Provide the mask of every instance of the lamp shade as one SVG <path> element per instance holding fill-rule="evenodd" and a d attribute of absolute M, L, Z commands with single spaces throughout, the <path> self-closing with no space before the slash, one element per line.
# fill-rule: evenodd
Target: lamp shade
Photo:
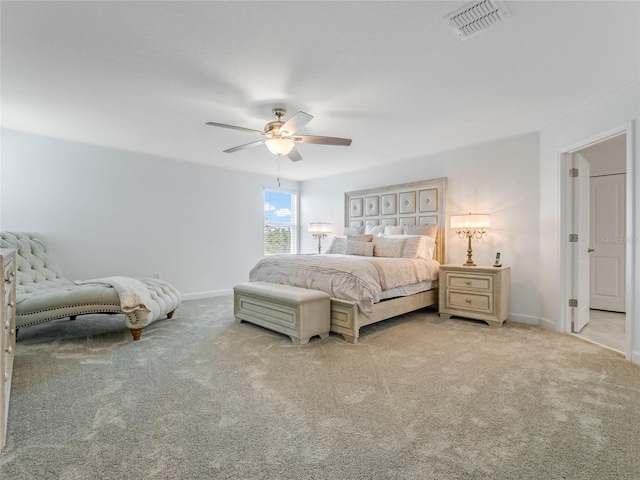
<path fill-rule="evenodd" d="M 450 217 L 451 228 L 456 229 L 462 230 L 477 229 L 486 229 L 490 228 L 490 214 L 467 214 L 465 215 L 454 215 Z"/>
<path fill-rule="evenodd" d="M 310 223 L 308 226 L 308 232 L 311 233 L 331 233 L 332 229 L 332 224 L 328 223 L 321 222 L 318 222 L 314 223 Z"/>
<path fill-rule="evenodd" d="M 279 156 L 286 155 L 290 153 L 294 146 L 294 142 L 290 140 L 281 138 L 271 138 L 267 140 L 266 139 L 265 143 L 270 152 L 274 154 Z"/>

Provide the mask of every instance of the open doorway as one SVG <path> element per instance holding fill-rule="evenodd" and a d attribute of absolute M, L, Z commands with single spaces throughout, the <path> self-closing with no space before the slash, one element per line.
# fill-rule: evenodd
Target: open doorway
<path fill-rule="evenodd" d="M 588 162 L 589 170 L 589 246 L 588 250 L 589 274 L 589 305 L 588 322 L 576 323 L 573 328 L 573 333 L 583 338 L 615 350 L 624 353 L 626 341 L 626 284 L 625 279 L 626 259 L 625 255 L 626 241 L 626 134 L 622 133 L 574 151 L 573 154 Z"/>

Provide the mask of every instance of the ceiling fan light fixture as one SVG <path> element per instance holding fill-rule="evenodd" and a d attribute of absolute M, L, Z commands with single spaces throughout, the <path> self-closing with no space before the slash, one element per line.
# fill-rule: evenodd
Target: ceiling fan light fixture
<path fill-rule="evenodd" d="M 276 155 L 281 156 L 288 155 L 294 147 L 294 142 L 288 139 L 280 138 L 271 138 L 267 140 L 266 139 L 265 143 L 270 152 Z"/>
<path fill-rule="evenodd" d="M 293 163 L 303 159 L 296 147 L 295 143 L 303 143 L 323 145 L 351 146 L 352 139 L 333 137 L 327 137 L 312 135 L 297 135 L 296 133 L 308 123 L 314 117 L 304 112 L 300 111 L 283 123 L 282 118 L 287 112 L 281 108 L 277 108 L 272 111 L 278 120 L 267 123 L 262 131 L 238 126 L 212 122 L 205 122 L 211 126 L 220 127 L 260 134 L 264 139 L 224 150 L 223 153 L 231 153 L 260 145 L 266 145 L 270 152 L 278 156 L 288 156 Z"/>

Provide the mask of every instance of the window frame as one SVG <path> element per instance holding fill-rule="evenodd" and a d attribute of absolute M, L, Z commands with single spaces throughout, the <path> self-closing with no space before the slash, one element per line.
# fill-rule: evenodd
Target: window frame
<path fill-rule="evenodd" d="M 280 188 L 264 187 L 262 196 L 263 210 L 264 212 L 264 205 L 266 205 L 266 196 L 267 192 L 282 193 L 287 194 L 292 196 L 291 207 L 292 211 L 291 222 L 287 222 L 267 221 L 266 215 L 264 216 L 263 231 L 263 256 L 274 255 L 266 252 L 265 234 L 264 233 L 268 224 L 277 227 L 289 227 L 291 232 L 291 254 L 295 254 L 299 253 L 299 204 L 300 200 L 299 192 L 295 190 L 284 189 Z"/>

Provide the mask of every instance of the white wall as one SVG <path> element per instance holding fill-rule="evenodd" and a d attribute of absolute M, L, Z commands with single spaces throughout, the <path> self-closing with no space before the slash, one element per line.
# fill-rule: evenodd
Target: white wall
<path fill-rule="evenodd" d="M 64 275 L 70 279 L 85 279 L 113 275 L 149 277 L 156 273 L 176 286 L 182 294 L 192 298 L 202 294 L 222 293 L 248 278 L 248 272 L 263 255 L 263 187 L 276 187 L 274 178 L 238 172 L 141 154 L 4 130 L 2 134 L 2 165 L 1 230 L 6 231 L 35 231 L 44 235 Z M 282 181 L 282 188 L 298 190 L 298 183 Z"/>
<path fill-rule="evenodd" d="M 632 325 L 631 348 L 634 363 L 640 363 L 640 330 L 637 315 L 640 310 L 640 296 L 638 276 L 639 269 L 637 263 L 640 258 L 638 253 L 640 233 L 638 230 L 640 210 L 637 203 L 640 184 L 637 167 L 638 161 L 637 145 L 640 140 L 640 82 L 636 82 L 549 126 L 540 132 L 540 244 L 545 246 L 541 251 L 539 276 L 542 289 L 542 312 L 541 325 L 559 331 L 567 331 L 567 323 L 564 314 L 566 310 L 562 300 L 562 292 L 566 283 L 563 277 L 562 239 L 561 210 L 562 181 L 559 152 L 576 147 L 585 142 L 592 141 L 605 133 L 631 125 L 634 129 L 628 142 L 633 156 L 632 168 L 627 170 L 627 182 L 635 192 L 636 203 L 628 206 L 628 227 L 633 234 L 630 239 L 631 255 L 627 255 L 627 266 L 630 274 L 635 280 L 636 291 L 629 292 L 634 300 L 634 304 L 627 306 Z"/>
<path fill-rule="evenodd" d="M 491 214 L 491 228 L 487 237 L 473 245 L 473 259 L 478 264 L 492 264 L 497 251 L 501 252 L 504 265 L 511 266 L 511 318 L 516 321 L 537 324 L 540 315 L 539 302 L 540 289 L 538 280 L 539 176 L 538 168 L 539 152 L 539 139 L 537 134 L 530 134 L 412 160 L 401 161 L 345 174 L 301 182 L 301 224 L 305 227 L 308 222 L 321 221 L 334 223 L 335 234 L 341 234 L 344 223 L 344 192 L 443 177 L 448 177 L 447 215 L 470 212 Z M 466 241 L 458 239 L 454 232 L 447 228 L 447 262 L 463 264 L 466 259 Z M 301 252 L 312 253 L 318 245 L 305 230 L 301 234 Z M 323 244 L 323 250 L 329 243 L 328 238 Z"/>

